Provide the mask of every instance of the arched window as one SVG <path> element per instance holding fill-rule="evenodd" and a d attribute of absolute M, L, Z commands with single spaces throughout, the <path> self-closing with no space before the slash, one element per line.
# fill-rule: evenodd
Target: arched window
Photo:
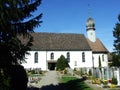
<path fill-rule="evenodd" d="M 35 52 L 34 57 L 34 63 L 38 63 L 38 52 Z"/>
<path fill-rule="evenodd" d="M 51 59 L 54 59 L 54 53 L 51 53 Z"/>
<path fill-rule="evenodd" d="M 104 61 L 104 55 L 102 55 L 102 61 Z"/>
<path fill-rule="evenodd" d="M 86 53 L 82 52 L 82 62 L 85 62 L 85 54 Z"/>
<path fill-rule="evenodd" d="M 67 52 L 67 61 L 70 62 L 70 54 L 71 53 Z"/>

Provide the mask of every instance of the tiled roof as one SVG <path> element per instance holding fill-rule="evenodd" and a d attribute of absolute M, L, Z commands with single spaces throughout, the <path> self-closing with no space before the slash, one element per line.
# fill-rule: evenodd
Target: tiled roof
<path fill-rule="evenodd" d="M 84 35 L 82 34 L 78 34 L 62 33 L 31 33 L 31 34 L 33 37 L 34 38 L 33 45 L 31 48 L 33 50 L 62 50 L 60 51 L 65 50 L 70 50 L 68 51 L 72 50 L 71 51 L 77 50 L 75 51 L 82 50 L 80 51 L 84 50 L 83 51 L 87 50 L 91 50 L 91 49 Z"/>
<path fill-rule="evenodd" d="M 103 44 L 99 39 L 95 39 L 97 40 L 95 42 L 91 42 L 88 38 L 87 40 L 93 52 L 94 54 L 94 52 L 97 53 L 101 53 L 102 52 L 107 53 L 108 51 Z"/>

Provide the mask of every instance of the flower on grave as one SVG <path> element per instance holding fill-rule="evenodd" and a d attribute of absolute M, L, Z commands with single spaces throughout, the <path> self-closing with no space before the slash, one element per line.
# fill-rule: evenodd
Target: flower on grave
<path fill-rule="evenodd" d="M 112 80 L 110 79 L 107 81 L 110 83 L 112 83 Z"/>
<path fill-rule="evenodd" d="M 107 85 L 108 84 L 108 80 L 101 80 L 101 82 L 103 85 Z"/>
<path fill-rule="evenodd" d="M 116 88 L 116 85 L 115 84 L 111 84 L 110 87 L 111 88 Z"/>

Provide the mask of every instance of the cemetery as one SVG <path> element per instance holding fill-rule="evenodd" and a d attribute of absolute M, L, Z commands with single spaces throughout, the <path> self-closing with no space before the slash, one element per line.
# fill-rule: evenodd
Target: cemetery
<path fill-rule="evenodd" d="M 119 68 L 113 67 L 108 67 L 104 68 L 100 68 L 102 69 L 98 68 L 94 68 L 88 70 L 88 72 L 86 68 L 86 71 L 84 67 L 84 69 L 80 69 L 83 71 L 78 71 L 81 73 L 76 72 L 78 73 L 74 73 L 81 76 L 86 77 L 87 81 L 88 79 L 90 84 L 91 83 L 97 85 L 98 87 L 105 88 L 111 88 L 109 89 L 114 88 L 115 89 L 116 88 L 120 88 L 120 77 L 118 76 L 120 76 L 119 72 Z M 91 72 L 92 70 L 92 74 Z"/>

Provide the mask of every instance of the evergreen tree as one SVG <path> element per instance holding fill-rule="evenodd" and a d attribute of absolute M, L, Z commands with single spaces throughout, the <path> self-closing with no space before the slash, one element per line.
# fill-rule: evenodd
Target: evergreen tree
<path fill-rule="evenodd" d="M 67 60 L 62 54 L 59 59 L 58 57 L 57 63 L 56 66 L 57 71 L 58 70 L 63 70 L 68 67 L 69 67 L 69 65 Z"/>
<path fill-rule="evenodd" d="M 114 48 L 115 46 L 114 51 L 112 55 L 112 66 L 118 67 L 119 69 L 119 74 L 120 76 L 120 15 L 118 15 L 118 21 L 115 26 L 113 33 L 114 39 L 115 37 L 114 44 Z M 113 79 L 114 77 L 114 72 L 113 74 Z M 119 76 L 119 81 L 120 81 L 120 77 Z"/>
<path fill-rule="evenodd" d="M 118 22 L 117 22 L 113 32 L 113 35 L 115 39 L 114 41 L 114 45 L 115 49 L 114 50 L 116 54 L 120 54 L 120 14 L 118 17 Z"/>
<path fill-rule="evenodd" d="M 114 39 L 115 37 L 114 44 L 114 48 L 115 46 L 114 51 L 112 55 L 112 60 L 113 58 L 112 62 L 112 66 L 114 66 L 119 67 L 120 65 L 120 14 L 118 17 L 118 21 L 115 26 L 113 33 Z"/>
<path fill-rule="evenodd" d="M 26 56 L 24 55 L 29 53 L 26 51 L 30 50 L 30 46 L 32 46 L 33 37 L 30 34 L 30 32 L 34 32 L 35 27 L 38 27 L 42 21 L 40 21 L 41 17 L 42 17 L 42 13 L 39 13 L 39 14 L 35 16 L 33 15 L 34 13 L 32 12 L 35 12 L 40 4 L 41 4 L 41 0 L 0 0 L 0 53 L 1 51 L 0 58 L 0 87 L 2 86 L 4 88 L 0 88 L 1 90 L 21 90 L 21 88 L 15 89 L 14 85 L 11 84 L 17 76 L 12 74 L 16 74 L 17 70 L 18 67 L 16 65 L 20 64 L 24 61 L 25 57 Z M 22 43 L 22 41 L 17 37 L 20 35 L 27 39 L 26 43 Z M 23 68 L 19 67 L 19 70 L 22 72 L 24 72 Z M 16 70 L 14 73 L 8 73 L 13 71 L 14 68 L 14 71 L 16 67 Z M 24 73 L 20 75 L 26 76 L 25 73 Z M 6 81 L 9 81 L 9 76 L 10 78 L 10 83 Z M 14 64 L 15 67 L 13 68 L 12 68 Z M 8 87 L 12 87 L 11 89 Z M 22 90 L 26 90 L 25 88 Z M 23 84 L 26 86 L 28 85 Z M 23 83 L 22 80 L 21 83 Z M 6 87 L 7 84 L 7 89 Z M 11 85 L 13 86 L 8 86 Z M 27 82 L 26 80 L 25 82 Z M 15 77 L 12 77 L 13 76 Z M 21 87 L 22 89 L 22 86 Z"/>
<path fill-rule="evenodd" d="M 0 52 L 1 50 L 0 59 L 0 67 L 6 67 L 8 65 L 14 64 L 18 64 L 22 62 L 23 59 L 24 61 L 25 55 L 26 53 L 27 55 L 27 51 L 30 50 L 30 46 L 33 44 L 31 43 L 33 40 L 32 36 L 30 36 L 29 32 L 33 32 L 35 27 L 39 26 L 41 22 L 40 19 L 42 15 L 41 12 L 38 16 L 34 16 L 32 13 L 36 10 L 37 10 L 37 7 L 41 4 L 41 0 L 0 0 L 0 33 Z M 29 39 L 27 43 L 25 44 L 22 43 L 17 36 L 19 35 L 17 34 L 21 35 L 25 36 L 24 37 Z"/>

